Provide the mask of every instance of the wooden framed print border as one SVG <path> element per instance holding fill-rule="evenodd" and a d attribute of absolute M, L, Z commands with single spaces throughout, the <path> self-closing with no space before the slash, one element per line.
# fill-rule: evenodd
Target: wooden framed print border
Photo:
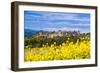
<path fill-rule="evenodd" d="M 20 2 L 16 1 L 11 3 L 11 70 L 16 71 L 38 70 L 53 69 L 67 68 L 88 67 L 97 66 L 97 7 L 95 6 L 72 5 L 64 4 L 55 4 L 45 3 L 25 2 Z"/>

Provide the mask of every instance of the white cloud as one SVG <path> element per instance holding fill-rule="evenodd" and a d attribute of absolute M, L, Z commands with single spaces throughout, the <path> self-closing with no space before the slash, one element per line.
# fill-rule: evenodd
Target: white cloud
<path fill-rule="evenodd" d="M 44 28 L 41 30 L 50 31 L 60 31 L 58 30 L 65 31 L 79 31 L 81 29 L 79 28 Z"/>
<path fill-rule="evenodd" d="M 72 24 L 70 25 L 79 26 L 90 26 L 90 24 Z"/>
<path fill-rule="evenodd" d="M 89 23 L 90 19 L 88 18 L 83 17 L 85 18 L 83 18 L 78 15 L 80 14 L 68 13 L 58 13 L 60 14 L 56 13 L 48 13 L 44 14 L 44 17 L 42 18 L 49 20 L 71 20 L 82 21 L 87 22 L 88 21 Z"/>

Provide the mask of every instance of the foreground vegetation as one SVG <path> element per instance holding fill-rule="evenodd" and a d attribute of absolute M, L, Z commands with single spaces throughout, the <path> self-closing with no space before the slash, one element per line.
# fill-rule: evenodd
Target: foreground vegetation
<path fill-rule="evenodd" d="M 43 40 L 43 38 L 30 37 L 26 38 L 25 47 L 25 55 L 24 57 L 25 61 L 39 61 L 54 60 L 64 60 L 79 59 L 89 59 L 90 57 L 90 37 L 88 33 L 87 35 L 85 35 L 81 37 L 78 37 L 74 36 L 76 37 L 72 37 L 64 38 L 64 37 L 62 38 L 58 37 L 59 38 L 57 41 L 57 37 L 55 38 L 51 39 L 49 38 L 50 39 L 44 38 Z M 32 41 L 32 39 L 33 40 L 33 44 Z M 36 38 L 34 39 L 32 38 Z M 31 41 L 30 39 L 31 38 Z M 50 42 L 47 42 L 48 41 Z"/>

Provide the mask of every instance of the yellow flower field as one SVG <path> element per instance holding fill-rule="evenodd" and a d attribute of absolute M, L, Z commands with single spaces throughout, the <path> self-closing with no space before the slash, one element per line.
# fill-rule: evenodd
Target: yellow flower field
<path fill-rule="evenodd" d="M 25 46 L 25 53 L 23 54 L 25 54 L 24 58 L 25 62 L 30 61 L 40 61 L 55 60 L 64 60 L 79 59 L 89 59 L 90 57 L 90 40 L 84 40 L 84 39 L 83 37 L 81 41 L 77 40 L 77 42 L 76 43 L 70 42 L 68 40 L 64 43 L 60 44 L 62 45 L 57 46 L 55 41 L 52 45 L 51 43 L 51 46 L 48 46 L 48 42 L 45 46 L 44 44 L 43 47 L 40 47 L 30 48 L 27 46 Z"/>

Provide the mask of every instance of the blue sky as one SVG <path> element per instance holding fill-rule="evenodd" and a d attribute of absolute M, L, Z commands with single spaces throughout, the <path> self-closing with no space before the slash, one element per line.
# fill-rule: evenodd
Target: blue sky
<path fill-rule="evenodd" d="M 24 11 L 24 28 L 26 29 L 39 30 L 54 31 L 62 30 L 63 31 L 77 31 L 79 30 L 81 32 L 89 32 L 90 30 L 90 14 L 84 13 L 75 13 L 61 12 L 51 12 L 37 11 Z"/>

